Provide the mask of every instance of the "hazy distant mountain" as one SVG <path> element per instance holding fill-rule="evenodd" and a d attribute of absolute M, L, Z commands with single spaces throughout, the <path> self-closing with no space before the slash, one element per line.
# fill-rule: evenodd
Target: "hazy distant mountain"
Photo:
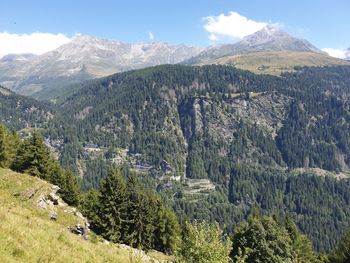
<path fill-rule="evenodd" d="M 31 60 L 37 56 L 37 55 L 29 53 L 26 53 L 22 54 L 10 54 L 6 55 L 0 59 L 0 62 L 3 63 L 23 62 L 26 62 Z"/>
<path fill-rule="evenodd" d="M 174 64 L 190 58 L 198 54 L 203 49 L 195 47 L 183 45 L 170 45 L 166 43 L 145 43 L 129 44 L 116 41 L 101 39 L 89 36 L 79 35 L 70 42 L 54 50 L 39 56 L 35 56 L 26 54 L 22 55 L 10 55 L 3 57 L 0 61 L 0 84 L 5 86 L 22 94 L 31 95 L 46 89 L 56 89 L 75 82 L 108 75 L 118 72 L 162 64 Z"/>
<path fill-rule="evenodd" d="M 187 61 L 186 63 L 193 64 L 199 64 L 208 61 L 224 57 L 255 52 L 268 51 L 283 51 L 306 52 L 312 52 L 321 53 L 323 52 L 305 40 L 296 38 L 274 26 L 269 25 L 262 29 L 242 39 L 242 40 L 234 44 L 227 44 L 218 46 L 214 46 L 207 49 L 203 51 L 197 56 Z"/>
<path fill-rule="evenodd" d="M 350 60 L 350 47 L 349 47 L 346 52 L 346 57 L 345 58 L 346 60 Z"/>

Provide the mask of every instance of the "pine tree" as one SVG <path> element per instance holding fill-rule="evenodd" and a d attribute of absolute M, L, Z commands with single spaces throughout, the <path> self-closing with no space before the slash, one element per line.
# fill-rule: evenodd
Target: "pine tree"
<path fill-rule="evenodd" d="M 78 206 L 79 203 L 80 191 L 78 183 L 77 178 L 70 170 L 68 170 L 63 173 L 61 173 L 61 174 L 63 178 L 63 182 L 60 187 L 61 187 L 60 191 L 59 192 L 61 195 L 64 201 L 69 205 Z"/>
<path fill-rule="evenodd" d="M 5 133 L 6 133 L 5 127 L 2 125 L 0 125 L 0 167 L 4 168 L 5 167 L 6 167 L 7 158 L 6 145 Z"/>
<path fill-rule="evenodd" d="M 6 167 L 10 167 L 14 160 L 17 154 L 17 152 L 20 147 L 22 143 L 22 142 L 18 134 L 14 131 L 10 132 L 8 132 L 6 137 L 5 138 L 7 142 L 6 147 L 7 145 L 7 158 Z"/>
<path fill-rule="evenodd" d="M 313 250 L 311 241 L 304 235 L 301 234 L 294 223 L 291 218 L 287 217 L 285 223 L 285 227 L 288 232 L 292 242 L 292 262 L 295 263 L 311 263 L 318 262 L 317 256 L 316 256 L 314 251 Z"/>
<path fill-rule="evenodd" d="M 95 190 L 90 190 L 89 192 L 83 193 L 81 194 L 80 207 L 81 210 L 85 217 L 86 216 L 89 220 L 90 226 L 92 230 L 93 230 L 97 233 L 101 233 L 102 231 L 99 227 L 100 216 L 99 212 L 100 208 L 100 202 L 99 204 L 100 198 L 100 192 Z"/>
<path fill-rule="evenodd" d="M 124 233 L 125 225 L 127 220 L 128 204 L 126 190 L 126 183 L 119 170 L 114 170 L 109 172 L 108 176 L 102 180 L 100 188 L 99 207 L 99 217 L 96 223 L 99 230 L 100 234 L 109 240 L 113 242 L 119 242 L 124 240 Z"/>
<path fill-rule="evenodd" d="M 346 263 L 350 262 L 350 232 L 348 232 L 339 242 L 337 246 L 330 254 L 328 258 L 328 262 L 331 263 Z"/>
<path fill-rule="evenodd" d="M 155 245 L 156 249 L 164 252 L 168 254 L 174 254 L 178 251 L 181 241 L 181 230 L 178 221 L 174 212 L 169 209 L 161 207 L 158 211 L 157 222 L 155 234 Z"/>
<path fill-rule="evenodd" d="M 145 192 L 140 183 L 135 173 L 131 173 L 128 179 L 127 186 L 128 197 L 129 201 L 128 212 L 128 220 L 127 235 L 126 239 L 127 243 L 135 247 L 140 247 L 144 249 L 148 249 L 153 247 L 155 226 L 155 221 L 157 213 L 158 201 L 151 195 Z"/>
<path fill-rule="evenodd" d="M 15 159 L 12 165 L 12 169 L 20 172 L 24 172 L 37 177 L 50 181 L 54 168 L 55 161 L 51 156 L 49 151 L 45 145 L 43 141 L 43 137 L 39 133 L 35 131 L 29 139 L 25 140 L 21 146 L 18 151 Z"/>

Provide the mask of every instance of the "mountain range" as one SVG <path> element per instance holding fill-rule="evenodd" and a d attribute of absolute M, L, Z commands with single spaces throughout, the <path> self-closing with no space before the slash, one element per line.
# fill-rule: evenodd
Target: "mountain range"
<path fill-rule="evenodd" d="M 182 63 L 187 64 L 226 64 L 260 73 L 269 73 L 277 75 L 285 71 L 291 71 L 296 66 L 314 66 L 343 65 L 347 62 L 329 56 L 305 40 L 293 37 L 276 27 L 270 25 L 257 32 L 244 38 L 235 44 L 228 44 L 209 47 L 205 49 L 186 45 L 170 45 L 166 43 L 146 43 L 130 44 L 83 35 L 76 36 L 72 41 L 54 50 L 38 56 L 32 54 L 8 55 L 0 59 L 0 84 L 18 93 L 44 99 L 51 99 L 62 94 L 64 89 L 69 90 L 71 85 L 82 81 L 105 76 L 115 73 L 157 65 Z M 274 59 L 277 55 L 278 61 Z"/>
<path fill-rule="evenodd" d="M 101 39 L 83 35 L 79 35 L 70 42 L 54 50 L 39 56 L 29 54 L 17 55 L 10 55 L 3 57 L 0 61 L 0 84 L 22 94 L 32 95 L 46 89 L 53 89 L 85 80 L 109 75 L 113 73 L 162 64 L 172 64 L 180 62 L 189 58 L 199 53 L 203 49 L 195 47 L 183 45 L 170 45 L 166 43 L 151 43 L 129 44 L 116 41 Z"/>

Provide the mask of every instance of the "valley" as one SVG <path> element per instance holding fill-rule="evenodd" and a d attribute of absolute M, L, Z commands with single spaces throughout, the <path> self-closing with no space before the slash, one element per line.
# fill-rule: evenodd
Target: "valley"
<path fill-rule="evenodd" d="M 342 27 L 318 26 L 322 22 L 331 23 L 342 16 L 319 20 L 322 3 L 316 6 L 306 2 L 294 9 L 285 9 L 267 2 L 251 4 L 240 3 L 251 15 L 246 17 L 233 10 L 219 14 L 219 3 L 162 3 L 84 3 L 78 1 L 63 9 L 64 1 L 49 9 L 41 2 L 44 11 L 38 15 L 41 5 L 33 12 L 34 3 L 17 5 L 18 14 L 5 19 L 9 28 L 23 28 L 16 33 L 0 32 L 0 262 L 88 262 L 269 263 L 348 263 L 350 258 L 350 103 L 350 48 L 343 48 L 347 35 L 338 33 L 339 44 L 333 34 Z M 46 26 L 27 34 L 27 19 L 29 24 Z M 275 9 L 281 10 L 269 20 L 257 13 L 275 13 Z M 289 19 L 296 14 L 300 15 L 293 25 Z M 51 23 L 51 17 L 56 17 L 57 24 Z M 199 29 L 191 19 L 202 25 Z M 312 26 L 308 20 L 318 21 Z M 1 9 L 11 5 L 0 4 Z M 26 15 L 24 8 L 32 11 Z"/>

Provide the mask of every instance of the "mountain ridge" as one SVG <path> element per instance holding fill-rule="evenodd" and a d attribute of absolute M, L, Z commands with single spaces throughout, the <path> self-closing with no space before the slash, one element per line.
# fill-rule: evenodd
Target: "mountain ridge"
<path fill-rule="evenodd" d="M 223 57 L 263 51 L 302 51 L 320 53 L 324 53 L 324 52 L 312 45 L 307 40 L 295 38 L 277 27 L 272 25 L 268 25 L 262 29 L 252 34 L 245 37 L 241 40 L 233 44 L 225 44 L 217 46 L 214 46 L 203 51 L 197 56 L 185 62 L 187 64 L 197 64 L 206 62 L 214 59 L 218 59 Z"/>
<path fill-rule="evenodd" d="M 166 64 L 177 63 L 190 57 L 198 53 L 201 49 L 196 47 L 183 45 L 172 45 L 162 42 L 143 43 L 129 44 L 118 41 L 101 39 L 94 37 L 83 35 L 78 35 L 72 39 L 69 43 L 63 45 L 54 50 L 32 58 L 26 61 L 18 61 L 14 64 L 11 64 L 13 55 L 8 56 L 0 60 L 0 74 L 1 72 L 0 84 L 25 95 L 32 95 L 44 89 L 56 88 L 85 80 L 109 75 L 118 72 L 162 64 Z"/>

